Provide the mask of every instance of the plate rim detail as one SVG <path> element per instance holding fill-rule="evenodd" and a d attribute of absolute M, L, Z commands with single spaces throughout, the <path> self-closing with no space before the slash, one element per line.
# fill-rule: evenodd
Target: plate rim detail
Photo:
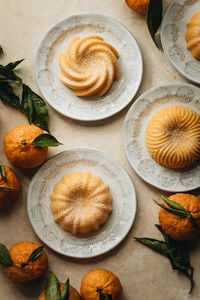
<path fill-rule="evenodd" d="M 135 165 L 133 161 L 131 159 L 128 153 L 127 148 L 128 144 L 126 140 L 126 126 L 127 120 L 129 120 L 131 116 L 133 116 L 132 112 L 137 104 L 142 99 L 148 99 L 147 95 L 150 95 L 157 90 L 160 89 L 170 88 L 170 87 L 179 89 L 179 88 L 183 87 L 193 89 L 197 91 L 199 90 L 200 92 L 200 88 L 197 87 L 191 84 L 185 83 L 170 83 L 168 84 L 164 84 L 150 89 L 145 92 L 136 99 L 128 111 L 126 115 L 124 120 L 122 129 L 123 147 L 125 154 L 129 164 L 134 171 L 142 180 L 148 184 L 149 184 L 154 187 L 167 192 L 171 192 L 175 193 L 180 192 L 185 192 L 194 190 L 200 187 L 200 181 L 197 186 L 193 187 L 189 186 L 181 189 L 174 189 L 169 187 L 161 186 L 156 182 L 156 183 L 151 182 L 146 178 L 139 173 L 138 169 Z M 173 169 L 167 168 L 162 166 L 157 163 L 148 155 L 150 157 L 146 158 L 151 161 L 153 163 L 157 165 L 163 170 L 169 170 L 169 172 L 173 172 Z M 178 104 L 181 105 L 188 105 L 188 103 L 183 103 L 185 104 Z M 157 99 L 155 99 L 151 101 L 153 102 Z M 145 132 L 145 127 L 144 130 Z"/>
<path fill-rule="evenodd" d="M 66 150 L 60 152 L 54 155 L 48 159 L 46 161 L 33 176 L 29 184 L 27 192 L 27 212 L 29 221 L 35 233 L 40 240 L 51 249 L 56 252 L 67 257 L 82 259 L 91 258 L 99 256 L 111 251 L 121 243 L 125 239 L 132 227 L 136 216 L 137 206 L 137 200 L 135 188 L 134 184 L 130 176 L 125 168 L 115 159 L 109 154 L 93 148 L 81 147 L 76 148 L 70 148 Z M 90 255 L 77 255 L 66 253 L 61 249 L 57 249 L 46 240 L 42 235 L 42 226 L 39 230 L 34 223 L 33 218 L 31 215 L 31 185 L 34 181 L 37 176 L 38 176 L 38 172 L 42 172 L 43 168 L 45 168 L 49 163 L 51 167 L 50 161 L 56 157 L 61 156 L 68 153 L 72 153 L 75 151 L 83 151 L 87 153 L 89 151 L 93 153 L 97 153 L 97 154 L 106 158 L 118 167 L 121 168 L 120 169 L 126 177 L 131 186 L 131 192 L 134 196 L 132 201 L 134 201 L 133 205 L 134 209 L 131 213 L 131 220 L 128 227 L 126 228 L 126 232 L 120 238 L 116 240 L 116 243 L 107 249 L 105 249 L 99 253 Z M 43 225 L 48 226 L 47 223 Z M 60 228 L 61 232 L 64 230 Z M 57 225 L 55 222 L 55 226 Z M 74 235 L 71 236 L 74 237 Z"/>
<path fill-rule="evenodd" d="M 88 122 L 98 121 L 106 119 L 118 113 L 126 107 L 134 98 L 138 91 L 142 81 L 143 73 L 143 59 L 141 51 L 137 41 L 136 40 L 132 32 L 123 24 L 119 21 L 114 18 L 111 17 L 104 14 L 94 13 L 78 13 L 70 15 L 67 17 L 62 19 L 55 23 L 49 28 L 47 30 L 43 35 L 39 43 L 35 53 L 34 64 L 34 76 L 39 90 L 42 96 L 50 106 L 62 115 L 71 119 L 79 121 Z M 121 106 L 116 110 L 112 111 L 109 113 L 103 115 L 103 112 L 100 116 L 96 116 L 88 118 L 86 117 L 88 116 L 75 116 L 68 111 L 68 110 L 64 112 L 61 108 L 55 107 L 51 102 L 46 96 L 46 92 L 41 89 L 40 83 L 38 77 L 38 65 L 37 61 L 39 56 L 39 51 L 49 33 L 52 30 L 63 23 L 63 22 L 67 22 L 67 20 L 73 17 L 80 17 L 78 16 L 83 17 L 94 17 L 93 16 L 105 18 L 111 22 L 118 24 L 123 30 L 127 31 L 132 38 L 136 46 L 137 54 L 139 57 L 138 61 L 139 61 L 138 65 L 140 66 L 140 70 L 138 78 L 137 76 L 138 83 L 135 90 L 133 94 L 130 94 L 129 98 L 130 98 L 125 104 L 121 104 Z M 89 100 L 83 100 L 86 101 L 91 101 Z M 73 103 L 73 98 L 72 101 Z"/>
<path fill-rule="evenodd" d="M 179 67 L 175 61 L 171 58 L 168 50 L 166 46 L 166 39 L 164 36 L 164 27 L 171 24 L 174 24 L 174 22 L 169 23 L 169 17 L 168 15 L 170 10 L 175 4 L 180 5 L 186 5 L 186 6 L 188 10 L 188 5 L 185 4 L 187 2 L 187 0 L 182 0 L 180 4 L 180 0 L 172 0 L 167 7 L 165 12 L 163 18 L 161 25 L 160 35 L 162 47 L 166 56 L 173 67 L 185 78 L 191 82 L 196 84 L 200 84 L 200 79 L 198 80 L 194 78 L 196 77 L 192 77 Z M 200 67 L 200 62 L 194 58 L 192 57 L 190 62 L 199 62 L 199 69 Z M 173 46 L 170 46 L 175 48 L 175 46 L 173 42 Z M 184 61 L 184 65 L 186 68 L 186 64 Z M 186 23 L 190 21 L 188 19 Z M 186 48 L 187 52 L 188 51 L 187 48 Z"/>

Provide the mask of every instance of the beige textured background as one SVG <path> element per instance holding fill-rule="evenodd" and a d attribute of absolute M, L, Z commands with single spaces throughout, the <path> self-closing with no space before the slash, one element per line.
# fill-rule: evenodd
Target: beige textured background
<path fill-rule="evenodd" d="M 60 256 L 46 247 L 46 251 L 48 255 L 50 267 L 57 275 L 60 280 L 64 280 L 69 276 L 72 284 L 79 290 L 81 279 L 88 271 L 97 268 L 106 268 L 117 274 L 121 281 L 124 291 L 123 300 L 144 300 L 148 299 L 161 300 L 174 300 L 199 299 L 200 291 L 200 245 L 195 245 L 191 252 L 191 261 L 195 269 L 194 278 L 197 283 L 192 296 L 188 296 L 189 280 L 177 272 L 172 270 L 167 259 L 139 244 L 132 238 L 136 236 L 146 236 L 160 238 L 160 235 L 153 225 L 158 222 L 157 217 L 158 209 L 151 200 L 162 192 L 144 183 L 130 167 L 123 152 L 121 131 L 124 118 L 130 106 L 113 117 L 103 121 L 91 124 L 74 121 L 59 114 L 48 106 L 50 117 L 50 132 L 65 144 L 63 146 L 49 150 L 49 157 L 69 147 L 92 147 L 110 154 L 124 166 L 130 175 L 135 185 L 137 196 L 138 207 L 135 222 L 127 238 L 114 250 L 105 255 L 92 259 L 78 260 Z M 20 59 L 25 58 L 19 69 L 19 76 L 39 94 L 34 77 L 33 67 L 35 51 L 44 33 L 56 22 L 75 13 L 88 12 L 94 12 L 109 15 L 127 26 L 137 40 L 143 56 L 144 67 L 143 80 L 135 99 L 150 88 L 163 84 L 173 82 L 187 82 L 170 64 L 162 51 L 157 50 L 150 37 L 145 22 L 145 18 L 130 10 L 123 0 L 7 0 L 0 0 L 1 14 L 0 22 L 1 34 L 0 42 L 4 50 L 4 55 L 0 57 L 0 63 L 3 64 Z M 9 247 L 14 243 L 25 240 L 40 242 L 30 226 L 26 211 L 26 201 L 27 187 L 34 172 L 15 169 L 22 183 L 22 193 L 17 202 L 10 208 L 0 212 L 0 241 Z M 39 292 L 44 285 L 44 281 L 36 286 L 20 288 L 11 283 L 5 276 L 0 265 L 0 300 L 15 300 L 36 299 Z M 27 119 L 18 111 L 0 102 L 0 159 L 5 164 L 10 165 L 3 152 L 3 139 L 8 130 L 17 125 L 27 123 Z M 170 2 L 166 0 L 165 5 Z"/>

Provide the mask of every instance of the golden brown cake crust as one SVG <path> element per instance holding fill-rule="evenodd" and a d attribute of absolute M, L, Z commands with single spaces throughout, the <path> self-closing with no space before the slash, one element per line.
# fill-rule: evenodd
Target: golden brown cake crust
<path fill-rule="evenodd" d="M 100 177 L 90 173 L 91 172 L 74 172 L 68 175 L 64 175 L 60 181 L 55 184 L 53 193 L 50 195 L 51 203 L 51 210 L 54 216 L 54 219 L 64 230 L 69 231 L 74 234 L 79 233 L 89 233 L 100 228 L 100 226 L 106 222 L 112 209 L 112 197 L 108 185 L 104 184 Z"/>
<path fill-rule="evenodd" d="M 82 97 L 85 96 L 90 96 L 96 94 L 100 97 L 104 95 L 109 89 L 114 81 L 119 79 L 120 71 L 119 65 L 117 60 L 119 56 L 118 52 L 114 47 L 103 40 L 103 38 L 97 35 L 92 35 L 81 38 L 77 37 L 73 38 L 70 42 L 65 52 L 60 53 L 59 58 L 59 63 L 61 71 L 61 75 L 59 77 L 62 83 L 74 91 L 76 96 Z"/>
<path fill-rule="evenodd" d="M 184 168 L 193 165 L 200 157 L 200 117 L 198 113 L 191 109 L 187 107 L 181 106 L 169 106 L 158 111 L 153 115 L 148 124 L 146 130 L 146 134 L 145 138 L 146 146 L 150 155 L 155 161 L 164 166 L 171 168 Z"/>
<path fill-rule="evenodd" d="M 197 11 L 197 12 L 193 14 L 190 20 L 187 24 L 187 28 L 186 32 L 185 37 L 187 44 L 187 48 L 195 59 L 200 60 L 200 11 Z"/>

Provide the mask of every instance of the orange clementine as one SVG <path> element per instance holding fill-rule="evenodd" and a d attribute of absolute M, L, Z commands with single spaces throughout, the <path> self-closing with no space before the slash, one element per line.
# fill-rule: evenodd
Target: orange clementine
<path fill-rule="evenodd" d="M 82 299 L 80 297 L 80 295 L 76 289 L 70 285 L 69 288 L 69 300 L 78 300 Z M 39 296 L 37 300 L 46 300 L 45 294 L 45 290 L 43 290 L 41 294 Z M 60 283 L 60 289 L 62 293 L 63 287 L 64 289 L 64 284 L 62 283 Z"/>
<path fill-rule="evenodd" d="M 16 200 L 19 195 L 20 191 L 20 183 L 16 174 L 12 169 L 6 166 L 4 166 L 5 171 L 7 180 L 7 182 L 5 182 L 0 173 L 0 187 L 11 187 L 12 189 L 13 190 L 4 189 L 0 189 L 0 208 L 4 207 L 8 205 L 15 200 Z"/>
<path fill-rule="evenodd" d="M 181 241 L 191 240 L 195 238 L 199 235 L 200 231 L 196 229 L 194 225 L 191 221 L 190 217 L 183 217 L 174 214 L 165 210 L 165 209 L 161 208 L 159 212 L 159 220 L 160 224 L 167 235 L 176 240 Z M 181 193 L 177 193 L 167 198 L 174 201 L 183 206 L 186 210 L 187 211 L 193 213 L 193 217 L 200 229 L 200 199 L 193 195 Z"/>
<path fill-rule="evenodd" d="M 42 252 L 40 256 L 34 260 L 29 262 L 25 267 L 21 268 L 20 266 L 25 263 L 26 263 L 28 259 L 34 250 L 36 250 L 39 246 L 41 246 L 36 243 L 27 241 L 23 241 L 16 244 L 15 244 L 9 249 L 9 253 L 12 260 L 15 266 L 6 266 L 4 267 L 4 271 L 10 280 L 17 284 L 31 283 L 35 281 L 37 279 L 43 276 L 47 270 L 48 266 L 48 261 L 47 256 L 44 250 Z"/>
<path fill-rule="evenodd" d="M 34 125 L 19 125 L 10 130 L 6 135 L 4 139 L 4 151 L 7 158 L 13 165 L 23 168 L 27 169 L 36 167 L 40 165 L 45 161 L 48 149 L 48 147 L 39 147 L 31 145 L 30 144 L 36 137 L 43 133 L 42 129 Z"/>
<path fill-rule="evenodd" d="M 112 294 L 112 299 L 115 300 L 119 300 L 121 299 L 122 291 L 122 287 L 120 282 L 117 276 L 111 272 L 107 270 L 103 269 L 96 269 L 92 271 L 91 271 L 86 274 L 82 280 L 81 285 L 81 296 L 82 296 L 84 300 L 99 300 L 99 293 L 95 290 L 98 289 L 103 289 L 103 293 L 110 294 Z"/>
<path fill-rule="evenodd" d="M 147 11 L 147 7 L 148 7 L 149 0 L 125 0 L 126 4 L 133 10 L 140 14 L 145 15 L 146 15 Z"/>

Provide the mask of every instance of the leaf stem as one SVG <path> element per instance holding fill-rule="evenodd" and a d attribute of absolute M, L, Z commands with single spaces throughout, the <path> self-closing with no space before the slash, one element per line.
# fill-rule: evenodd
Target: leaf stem
<path fill-rule="evenodd" d="M 194 287 L 195 283 L 193 279 L 193 276 L 194 268 L 192 267 L 190 268 L 191 272 L 188 277 L 189 277 L 191 284 L 189 294 L 191 294 Z"/>
<path fill-rule="evenodd" d="M 26 267 L 28 264 L 29 263 L 23 263 L 20 265 L 20 269 L 21 267 L 22 269 Z"/>
<path fill-rule="evenodd" d="M 0 173 L 3 180 L 7 183 L 7 178 L 6 174 L 5 169 L 2 162 L 0 160 Z"/>

